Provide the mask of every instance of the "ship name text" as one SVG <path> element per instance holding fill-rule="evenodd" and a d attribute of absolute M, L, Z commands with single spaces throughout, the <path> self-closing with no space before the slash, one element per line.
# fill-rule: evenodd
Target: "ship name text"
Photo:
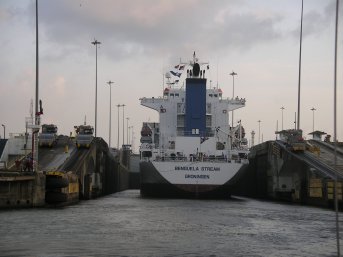
<path fill-rule="evenodd" d="M 197 174 L 195 175 L 191 174 L 187 174 L 186 173 L 185 178 L 189 178 L 202 179 L 209 179 L 210 177 L 210 175 L 203 175 Z"/>
<path fill-rule="evenodd" d="M 175 170 L 178 171 L 220 171 L 220 167 L 207 167 L 209 166 L 202 167 L 186 166 L 175 166 Z"/>

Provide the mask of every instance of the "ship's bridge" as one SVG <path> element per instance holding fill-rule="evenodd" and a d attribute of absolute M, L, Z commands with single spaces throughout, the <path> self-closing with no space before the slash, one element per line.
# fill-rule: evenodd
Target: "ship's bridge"
<path fill-rule="evenodd" d="M 219 88 L 209 88 L 211 89 L 207 89 L 207 99 L 210 100 L 214 99 L 214 100 L 218 99 L 221 100 L 222 98 L 222 90 Z"/>
<path fill-rule="evenodd" d="M 147 98 L 143 97 L 145 98 L 140 98 L 141 104 L 142 105 L 155 110 L 158 111 L 159 111 L 161 106 L 163 106 L 163 105 L 166 100 L 160 97 L 156 98 L 152 97 L 153 98 Z"/>
<path fill-rule="evenodd" d="M 165 108 L 168 107 L 172 107 L 168 104 L 177 103 L 181 103 L 185 101 L 185 90 L 183 89 L 165 88 L 164 92 L 163 93 L 163 99 L 162 97 L 154 98 L 156 97 L 149 98 L 145 98 L 145 97 L 140 99 L 142 105 L 155 110 L 159 112 L 163 113 Z"/>
<path fill-rule="evenodd" d="M 207 89 L 207 92 L 206 101 L 208 105 L 218 103 L 223 104 L 227 106 L 227 111 L 232 111 L 240 108 L 245 107 L 245 102 L 246 102 L 245 98 L 238 98 L 240 97 L 232 98 L 224 98 L 222 97 L 223 93 L 221 89 L 219 88 L 209 88 L 211 89 Z M 211 114 L 211 111 L 209 111 L 208 114 Z"/>
<path fill-rule="evenodd" d="M 239 98 L 237 97 L 235 98 L 223 100 L 221 101 L 226 101 L 228 104 L 228 111 L 230 111 L 244 107 L 245 107 L 245 102 L 246 102 L 245 98 Z"/>
<path fill-rule="evenodd" d="M 181 89 L 176 89 L 166 88 L 164 91 L 163 97 L 154 98 L 156 97 L 149 98 L 143 97 L 145 98 L 140 98 L 141 104 L 142 105 L 155 110 L 161 113 L 161 107 L 167 102 L 174 101 L 183 103 L 185 96 L 185 91 Z M 206 102 L 211 103 L 219 102 L 227 105 L 227 111 L 230 111 L 245 107 L 246 99 L 237 97 L 229 99 L 231 98 L 222 99 L 222 93 L 221 89 L 213 88 L 215 89 L 207 89 L 207 93 Z M 209 110 L 208 114 L 212 113 Z"/>
<path fill-rule="evenodd" d="M 185 91 L 182 89 L 167 88 L 169 87 L 165 88 L 163 94 L 163 98 L 165 99 L 174 100 L 172 99 L 179 100 L 182 98 L 184 99 L 185 95 Z"/>

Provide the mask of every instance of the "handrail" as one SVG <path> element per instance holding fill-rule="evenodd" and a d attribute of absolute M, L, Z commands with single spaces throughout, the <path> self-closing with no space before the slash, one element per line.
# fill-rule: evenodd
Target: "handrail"
<path fill-rule="evenodd" d="M 203 158 L 197 157 L 188 157 L 190 158 L 183 156 L 167 157 L 161 156 L 157 156 L 155 159 L 155 161 L 170 162 L 217 162 L 240 163 L 245 160 L 248 160 L 243 158 L 233 159 L 229 160 L 228 158 L 222 157 L 201 157 Z"/>
<path fill-rule="evenodd" d="M 213 132 L 215 131 L 203 132 L 199 132 L 199 134 L 192 134 L 192 131 L 177 131 L 177 136 L 188 136 L 205 137 L 213 137 L 215 133 Z"/>

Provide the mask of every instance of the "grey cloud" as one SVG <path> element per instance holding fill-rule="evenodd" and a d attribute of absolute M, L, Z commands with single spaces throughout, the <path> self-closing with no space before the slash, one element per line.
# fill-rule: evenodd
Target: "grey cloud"
<path fill-rule="evenodd" d="M 40 11 L 40 19 L 46 39 L 54 42 L 62 48 L 73 49 L 73 46 L 85 47 L 95 37 L 107 46 L 102 49 L 113 58 L 123 58 L 137 54 L 150 54 L 158 52 L 162 49 L 168 49 L 172 51 L 177 47 L 180 53 L 190 46 L 204 48 L 217 47 L 216 51 L 229 48 L 237 49 L 248 48 L 261 42 L 278 39 L 282 35 L 273 28 L 282 18 L 281 17 L 267 18 L 257 17 L 254 13 L 234 14 L 229 12 L 223 17 L 224 23 L 215 22 L 216 15 L 227 6 L 245 2 L 239 1 L 225 1 L 221 0 L 211 1 L 198 1 L 194 0 L 184 1 L 161 1 L 151 0 L 144 2 L 144 7 L 141 1 L 53 1 L 41 2 Z M 160 10 L 163 14 L 155 18 L 148 15 L 155 15 Z M 141 8 L 142 14 L 138 13 L 134 8 Z M 92 51 L 91 47 L 86 51 Z"/>
<path fill-rule="evenodd" d="M 278 39 L 282 37 L 281 33 L 277 31 L 273 26 L 280 21 L 282 17 L 265 18 L 261 19 L 253 15 L 247 14 L 242 14 L 240 15 L 232 15 L 228 17 L 226 21 L 222 26 L 218 26 L 214 25 L 208 29 L 208 32 L 212 31 L 211 35 L 208 39 L 208 45 L 214 46 L 218 48 L 223 48 L 230 47 L 234 49 L 248 49 L 254 45 L 256 45 L 260 43 Z"/>
<path fill-rule="evenodd" d="M 330 24 L 334 22 L 335 18 L 335 1 L 330 1 L 322 11 L 323 12 L 320 12 L 312 10 L 306 10 L 306 6 L 304 3 L 303 25 L 303 36 L 305 37 L 311 35 L 320 35 Z M 294 30 L 291 32 L 292 34 L 295 38 L 299 38 L 300 28 L 300 11 L 299 14 L 299 27 Z"/>

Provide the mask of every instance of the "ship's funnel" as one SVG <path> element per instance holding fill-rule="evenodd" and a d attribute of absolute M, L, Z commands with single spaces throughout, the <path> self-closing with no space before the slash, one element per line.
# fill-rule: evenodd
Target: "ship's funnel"
<path fill-rule="evenodd" d="M 198 63 L 194 63 L 193 68 L 193 77 L 199 77 L 200 71 L 200 65 Z"/>

